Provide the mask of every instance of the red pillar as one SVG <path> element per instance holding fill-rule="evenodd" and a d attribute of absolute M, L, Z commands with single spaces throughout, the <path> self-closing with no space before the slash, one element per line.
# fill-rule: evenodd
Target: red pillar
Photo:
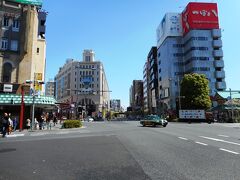
<path fill-rule="evenodd" d="M 22 94 L 21 99 L 21 109 L 20 114 L 19 127 L 19 131 L 22 131 L 23 129 L 23 125 L 24 111 L 24 88 L 22 85 L 21 90 L 21 96 Z"/>

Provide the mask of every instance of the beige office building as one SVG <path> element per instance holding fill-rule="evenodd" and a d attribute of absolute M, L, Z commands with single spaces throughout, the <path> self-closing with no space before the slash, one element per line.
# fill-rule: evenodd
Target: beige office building
<path fill-rule="evenodd" d="M 71 104 L 71 113 L 75 114 L 81 113 L 85 115 L 92 116 L 98 116 L 100 115 L 105 116 L 107 111 L 109 111 L 110 107 L 110 93 L 106 76 L 102 62 L 98 61 L 95 61 L 95 53 L 91 50 L 84 50 L 83 55 L 83 60 L 81 61 L 70 59 L 67 60 L 63 67 L 60 68 L 58 73 L 55 78 L 56 86 L 56 98 L 59 103 Z"/>
<path fill-rule="evenodd" d="M 45 30 L 45 25 L 46 17 L 47 13 L 41 10 L 41 6 L 31 4 L 24 4 L 13 1 L 1 0 L 0 3 L 0 58 L 0 78 L 1 84 L 17 84 L 19 85 L 23 83 L 27 80 L 34 80 L 34 75 L 38 74 L 38 80 L 44 80 L 45 74 L 46 49 Z M 20 86 L 14 86 L 15 92 Z"/>

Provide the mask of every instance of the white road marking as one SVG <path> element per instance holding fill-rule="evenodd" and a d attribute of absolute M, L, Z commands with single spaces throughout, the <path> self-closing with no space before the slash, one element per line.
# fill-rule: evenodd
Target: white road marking
<path fill-rule="evenodd" d="M 34 134 L 30 134 L 30 136 L 43 136 L 47 134 L 48 133 L 38 133 Z"/>
<path fill-rule="evenodd" d="M 9 135 L 6 135 L 6 137 L 21 137 L 25 135 L 26 134 L 13 134 Z"/>
<path fill-rule="evenodd" d="M 185 140 L 189 140 L 187 138 L 181 137 L 177 137 L 180 139 Z"/>
<path fill-rule="evenodd" d="M 195 143 L 206 146 L 207 146 L 209 145 L 201 142 L 198 142 L 196 141 Z"/>
<path fill-rule="evenodd" d="M 220 148 L 219 150 L 227 152 L 238 155 L 240 153 L 232 151 L 226 149 Z"/>
<path fill-rule="evenodd" d="M 226 141 L 221 139 L 211 138 L 212 137 L 199 136 L 200 137 L 205 139 L 214 140 L 212 141 L 222 142 L 226 143 L 240 146 L 240 144 L 238 143 L 233 142 L 229 141 Z"/>
<path fill-rule="evenodd" d="M 217 136 L 224 137 L 228 137 L 230 136 L 224 135 L 219 135 Z"/>

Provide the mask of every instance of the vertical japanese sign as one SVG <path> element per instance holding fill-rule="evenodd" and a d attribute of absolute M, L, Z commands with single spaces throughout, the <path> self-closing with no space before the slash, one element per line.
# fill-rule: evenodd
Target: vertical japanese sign
<path fill-rule="evenodd" d="M 34 80 L 36 81 L 35 86 L 35 91 L 42 91 L 42 84 L 37 83 L 37 81 L 42 81 L 42 73 L 35 73 L 34 76 L 35 79 Z"/>

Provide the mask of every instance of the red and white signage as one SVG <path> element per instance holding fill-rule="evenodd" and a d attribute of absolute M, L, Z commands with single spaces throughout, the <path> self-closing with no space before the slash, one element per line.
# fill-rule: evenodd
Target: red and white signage
<path fill-rule="evenodd" d="M 193 2 L 189 3 L 184 11 L 183 10 L 182 17 L 183 35 L 184 35 L 193 29 L 219 29 L 218 11 L 216 3 L 198 3 Z"/>

